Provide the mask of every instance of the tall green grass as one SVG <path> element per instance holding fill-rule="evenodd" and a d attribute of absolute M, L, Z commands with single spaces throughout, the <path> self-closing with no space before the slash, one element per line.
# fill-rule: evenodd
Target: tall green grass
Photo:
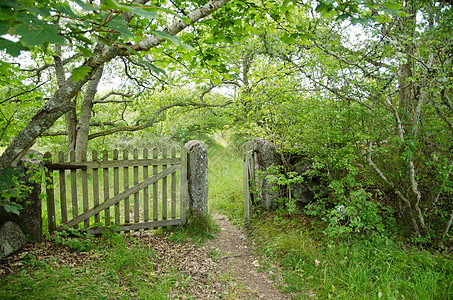
<path fill-rule="evenodd" d="M 390 241 L 383 244 L 360 240 L 341 241 L 328 238 L 317 238 L 310 229 L 303 225 L 302 219 L 298 220 L 297 224 L 276 225 L 272 217 L 262 215 L 259 220 L 253 220 L 253 235 L 260 245 L 260 249 L 281 264 L 283 268 L 283 273 L 287 286 L 285 290 L 289 292 L 299 292 L 298 299 L 308 298 L 314 295 L 322 299 L 453 299 L 453 262 L 450 256 L 398 246 Z"/>
<path fill-rule="evenodd" d="M 239 223 L 243 222 L 243 193 L 242 160 L 240 154 L 230 146 L 225 147 L 219 144 L 215 144 L 208 149 L 208 155 L 209 159 L 208 163 L 209 197 L 208 201 L 210 212 L 218 213 L 226 215 L 235 222 Z"/>

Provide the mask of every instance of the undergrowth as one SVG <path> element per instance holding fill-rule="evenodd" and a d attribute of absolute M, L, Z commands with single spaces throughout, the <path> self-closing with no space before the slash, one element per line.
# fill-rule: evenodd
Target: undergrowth
<path fill-rule="evenodd" d="M 103 238 L 98 239 L 91 250 L 92 254 L 85 264 L 75 266 L 71 266 L 70 262 L 66 263 L 55 260 L 43 260 L 29 253 L 23 256 L 22 261 L 24 266 L 17 274 L 8 276 L 0 280 L 0 299 L 129 299 L 133 298 L 140 299 L 168 299 L 175 281 L 184 282 L 180 277 L 184 276 L 175 269 L 169 269 L 159 273 L 154 263 L 155 257 L 154 250 L 148 246 L 142 245 L 132 237 L 109 231 L 103 234 Z M 58 239 L 63 240 L 65 237 L 59 236 Z"/>
<path fill-rule="evenodd" d="M 252 224 L 252 232 L 255 239 L 259 244 L 260 251 L 273 259 L 283 267 L 283 274 L 286 285 L 284 292 L 299 292 L 297 299 L 316 297 L 322 299 L 453 299 L 453 262 L 448 255 L 419 250 L 395 244 L 389 240 L 383 243 L 354 239 L 348 241 L 322 236 L 311 230 L 306 220 L 301 217 L 294 217 L 297 221 L 284 224 L 276 225 L 273 216 L 269 214 L 254 220 Z"/>

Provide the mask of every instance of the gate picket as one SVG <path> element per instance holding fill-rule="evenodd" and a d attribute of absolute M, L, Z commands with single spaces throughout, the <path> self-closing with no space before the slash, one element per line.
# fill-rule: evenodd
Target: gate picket
<path fill-rule="evenodd" d="M 77 169 L 71 169 L 70 173 L 71 179 L 71 187 L 72 207 L 72 214 L 73 218 L 77 217 L 78 213 L 78 205 L 77 184 Z M 70 156 L 70 160 L 71 162 L 75 162 L 75 153 L 72 149 L 69 154 Z M 78 225 L 75 225 L 74 228 L 78 228 Z"/>
<path fill-rule="evenodd" d="M 149 200 L 148 187 L 145 187 L 143 190 L 143 203 L 144 209 L 143 207 L 144 213 L 144 222 L 148 222 L 149 220 Z M 148 178 L 148 166 L 143 166 L 143 178 Z M 148 149 L 145 148 L 143 151 L 143 159 L 148 159 Z"/>
<path fill-rule="evenodd" d="M 83 169 L 81 170 L 82 182 L 82 189 L 83 207 L 83 211 L 86 212 L 87 211 L 89 207 L 88 200 L 88 178 L 87 169 Z M 81 153 L 81 161 L 82 163 L 86 163 L 87 159 L 87 154 L 85 150 L 84 149 Z M 89 219 L 85 219 L 87 220 L 84 220 L 84 224 L 85 228 L 89 228 Z"/>
<path fill-rule="evenodd" d="M 157 221 L 158 219 L 158 185 L 156 181 L 153 185 L 153 221 Z M 155 147 L 153 150 L 153 159 L 157 159 L 158 157 L 158 151 Z M 158 167 L 155 163 L 155 165 L 153 165 L 153 176 L 157 174 L 158 172 Z"/>
<path fill-rule="evenodd" d="M 139 191 L 137 191 L 134 195 L 134 223 L 138 223 L 140 219 L 139 216 L 140 207 L 139 198 Z M 139 181 L 138 166 L 134 166 L 133 169 L 133 179 L 134 185 L 138 184 Z M 133 156 L 134 160 L 138 160 L 138 149 L 135 149 L 133 152 Z"/>
<path fill-rule="evenodd" d="M 67 211 L 66 190 L 66 185 L 65 170 L 59 170 L 60 190 L 61 211 L 62 218 L 62 222 L 66 222 L 67 220 Z M 65 159 L 65 155 L 63 151 L 59 151 L 58 158 L 60 163 L 63 163 Z"/>
<path fill-rule="evenodd" d="M 93 205 L 96 206 L 99 204 L 99 173 L 98 168 L 93 168 Z M 98 158 L 98 154 L 96 150 L 93 150 L 92 155 L 92 160 L 97 162 Z M 100 215 L 99 213 L 94 215 L 95 220 L 94 218 L 95 223 L 99 223 L 100 221 Z M 66 223 L 66 220 L 62 221 Z"/>
<path fill-rule="evenodd" d="M 129 197 L 126 197 L 124 200 L 124 213 L 125 223 L 130 223 L 130 214 L 129 201 Z M 126 165 L 124 168 L 123 166 L 123 187 L 126 191 L 129 187 L 129 169 Z M 129 153 L 127 149 L 123 151 L 123 159 L 124 161 L 128 160 L 128 155 Z"/>
<path fill-rule="evenodd" d="M 103 177 L 104 197 L 104 203 L 106 203 L 109 199 L 109 175 L 108 168 L 103 168 Z M 110 211 L 109 206 L 107 206 L 104 211 L 104 222 L 105 226 L 111 225 L 110 224 Z M 103 150 L 103 161 L 108 161 L 108 154 L 107 150 Z"/>
<path fill-rule="evenodd" d="M 113 168 L 114 182 L 114 196 L 118 195 L 119 193 L 119 167 L 115 167 Z M 115 204 L 115 224 L 119 224 L 120 222 L 120 206 L 119 202 Z M 119 156 L 119 151 L 116 149 L 114 149 L 113 154 L 113 160 L 117 161 Z"/>

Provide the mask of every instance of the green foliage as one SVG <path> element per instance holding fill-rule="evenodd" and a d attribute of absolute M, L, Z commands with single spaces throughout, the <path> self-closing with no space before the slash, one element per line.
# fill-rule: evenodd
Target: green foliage
<path fill-rule="evenodd" d="M 277 224 L 281 222 L 285 223 L 287 219 L 282 216 L 287 215 L 292 215 L 296 210 L 296 203 L 298 199 L 292 196 L 292 185 L 303 182 L 305 177 L 293 171 L 289 171 L 285 172 L 284 166 L 278 166 L 272 165 L 265 170 L 258 172 L 258 178 L 264 178 L 272 187 L 270 191 L 263 191 L 275 195 L 279 195 L 275 201 L 276 209 L 276 215 L 274 218 Z"/>
<path fill-rule="evenodd" d="M 201 140 L 207 144 L 208 146 L 213 144 L 214 142 L 213 138 L 209 134 L 210 131 L 212 131 L 212 128 L 207 127 L 203 124 L 195 124 L 191 125 L 181 125 L 176 128 L 171 137 L 180 143 L 180 144 L 184 144 L 191 140 Z"/>
<path fill-rule="evenodd" d="M 42 174 L 40 169 L 33 165 L 28 168 L 26 174 L 22 174 L 22 169 L 10 167 L 8 168 L 0 168 L 0 205 L 7 211 L 19 215 L 20 211 L 24 207 L 17 202 L 23 202 L 22 200 L 28 196 L 32 190 L 33 187 L 27 184 L 27 181 L 31 183 L 40 183 Z M 28 178 L 25 182 L 23 178 L 24 175 Z"/>
<path fill-rule="evenodd" d="M 0 168 L 0 205 L 7 211 L 19 215 L 20 211 L 23 207 L 19 204 L 11 201 L 11 200 L 20 198 L 23 194 L 21 182 L 19 181 L 18 176 L 20 173 L 18 169 L 12 168 Z"/>
<path fill-rule="evenodd" d="M 80 252 L 87 252 L 95 248 L 96 248 L 96 242 L 94 236 L 85 232 L 72 228 L 70 228 L 63 231 L 58 231 L 54 232 L 52 238 L 55 242 L 57 244 L 66 246 L 75 251 Z"/>
<path fill-rule="evenodd" d="M 324 233 L 328 236 L 339 238 L 345 238 L 353 234 L 358 234 L 358 237 L 376 241 L 386 240 L 389 236 L 393 236 L 396 232 L 396 221 L 393 216 L 394 214 L 390 208 L 385 209 L 379 202 L 375 195 L 373 195 L 362 188 L 350 192 L 347 198 L 332 207 L 331 201 L 327 199 L 319 199 L 318 201 L 308 204 L 305 211 L 308 215 L 317 216 L 327 224 Z"/>

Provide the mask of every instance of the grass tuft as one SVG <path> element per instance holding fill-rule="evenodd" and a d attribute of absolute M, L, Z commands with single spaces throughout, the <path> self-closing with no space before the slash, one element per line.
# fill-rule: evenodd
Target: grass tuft
<path fill-rule="evenodd" d="M 189 213 L 187 223 L 188 224 L 175 227 L 171 227 L 163 229 L 159 229 L 158 232 L 169 236 L 169 240 L 175 242 L 180 242 L 188 240 L 194 243 L 199 245 L 203 244 L 206 240 L 211 239 L 215 239 L 215 233 L 219 232 L 219 228 L 218 224 L 214 221 L 210 215 L 202 216 L 194 215 Z"/>

